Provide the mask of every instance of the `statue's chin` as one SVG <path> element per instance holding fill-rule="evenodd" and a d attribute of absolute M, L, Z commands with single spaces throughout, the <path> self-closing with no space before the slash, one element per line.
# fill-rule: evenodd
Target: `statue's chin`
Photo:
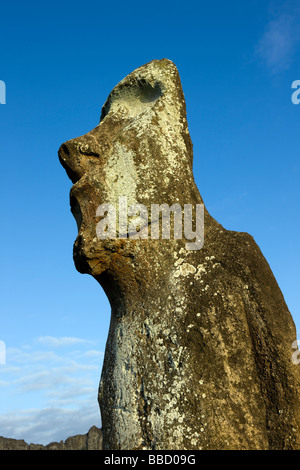
<path fill-rule="evenodd" d="M 86 252 L 84 241 L 82 235 L 78 235 L 78 236 L 75 241 L 73 248 L 73 258 L 76 269 L 82 274 L 91 274 L 91 269 L 89 263 L 90 259 Z"/>
<path fill-rule="evenodd" d="M 92 245 L 92 246 L 85 241 L 84 237 L 80 233 L 76 239 L 73 248 L 73 258 L 75 266 L 78 272 L 82 274 L 89 274 L 94 276 L 101 275 L 108 268 L 111 255 L 111 251 L 104 246 L 100 243 L 97 245 Z"/>

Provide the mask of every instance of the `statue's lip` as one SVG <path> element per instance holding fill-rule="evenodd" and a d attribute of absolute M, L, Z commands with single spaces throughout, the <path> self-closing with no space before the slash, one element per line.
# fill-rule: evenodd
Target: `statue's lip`
<path fill-rule="evenodd" d="M 80 203 L 81 195 L 87 195 L 89 190 L 91 189 L 91 184 L 89 183 L 87 175 L 83 175 L 74 183 L 70 189 L 69 195 L 70 199 L 70 203 L 72 198 L 76 199 L 78 203 Z"/>
<path fill-rule="evenodd" d="M 89 194 L 90 186 L 87 180 L 83 175 L 71 188 L 69 194 L 70 209 L 77 223 L 78 229 L 78 233 L 80 230 L 84 216 L 88 214 L 88 203 L 87 198 Z"/>
<path fill-rule="evenodd" d="M 75 219 L 77 224 L 78 232 L 79 234 L 81 227 L 83 218 L 81 208 L 81 206 L 76 194 L 73 194 L 76 192 L 72 190 L 75 185 L 71 188 L 69 197 L 70 201 L 70 208 L 73 215 Z M 75 190 L 77 189 L 76 187 Z"/>
<path fill-rule="evenodd" d="M 75 204 L 79 204 L 78 195 L 79 197 L 78 191 L 79 193 L 78 183 L 77 185 L 78 181 L 77 183 L 73 184 L 71 188 L 70 187 L 69 195 L 69 199 L 71 210 L 74 205 Z"/>
<path fill-rule="evenodd" d="M 73 185 L 71 189 L 70 188 L 69 197 L 70 206 L 71 210 L 72 210 L 75 204 L 79 204 L 79 202 L 75 191 L 76 189 L 76 187 L 74 191 L 73 189 Z"/>

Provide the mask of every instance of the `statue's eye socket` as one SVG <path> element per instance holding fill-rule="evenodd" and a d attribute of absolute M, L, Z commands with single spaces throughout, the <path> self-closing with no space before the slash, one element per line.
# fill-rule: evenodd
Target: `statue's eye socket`
<path fill-rule="evenodd" d="M 82 154 L 87 156 L 91 156 L 99 158 L 100 157 L 99 153 L 98 153 L 92 149 L 90 147 L 88 144 L 82 144 L 79 148 L 79 152 Z"/>

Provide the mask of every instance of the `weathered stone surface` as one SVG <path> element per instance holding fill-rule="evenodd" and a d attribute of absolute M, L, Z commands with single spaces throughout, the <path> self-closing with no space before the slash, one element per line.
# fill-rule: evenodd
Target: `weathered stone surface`
<path fill-rule="evenodd" d="M 70 194 L 71 209 L 78 223 L 78 236 L 74 245 L 74 259 L 76 267 L 81 273 L 89 273 L 101 284 L 110 301 L 112 313 L 99 392 L 104 449 L 299 449 L 299 366 L 292 364 L 292 344 L 296 337 L 294 324 L 281 292 L 268 264 L 252 237 L 246 233 L 228 231 L 213 219 L 205 208 L 205 237 L 203 249 L 188 251 L 185 239 L 134 239 L 130 238 L 98 239 L 96 229 L 100 219 L 96 215 L 98 205 L 104 203 L 118 204 L 120 196 L 127 197 L 128 204 L 141 203 L 150 211 L 151 204 L 202 204 L 202 199 L 194 181 L 192 167 L 193 152 L 187 124 L 185 102 L 177 69 L 171 61 L 164 59 L 146 64 L 129 75 L 114 88 L 103 107 L 99 125 L 87 134 L 64 143 L 59 150 L 60 161 L 74 184 Z"/>
<path fill-rule="evenodd" d="M 18 440 L 14 439 L 6 438 L 0 436 L 0 450 L 102 450 L 102 434 L 100 429 L 95 426 L 90 428 L 87 434 L 82 435 L 78 435 L 67 438 L 66 441 L 52 442 L 45 446 L 38 444 L 28 444 L 23 440 Z"/>

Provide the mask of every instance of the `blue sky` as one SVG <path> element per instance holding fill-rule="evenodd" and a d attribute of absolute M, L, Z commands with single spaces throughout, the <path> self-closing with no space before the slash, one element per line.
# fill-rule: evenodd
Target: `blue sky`
<path fill-rule="evenodd" d="M 0 79 L 6 83 L 6 104 L 0 106 L 1 158 L 1 248 L 1 310 L 0 339 L 6 345 L 6 364 L 0 364 L 0 435 L 43 444 L 79 433 L 86 433 L 91 425 L 100 425 L 97 392 L 110 316 L 109 304 L 100 287 L 90 276 L 77 274 L 72 259 L 72 247 L 78 230 L 69 209 L 69 191 L 71 184 L 58 160 L 57 151 L 61 143 L 89 131 L 98 124 L 102 105 L 112 88 L 132 70 L 153 59 L 169 58 L 178 66 L 187 103 L 189 129 L 194 146 L 194 169 L 195 179 L 209 211 L 227 229 L 247 232 L 253 235 L 274 272 L 296 324 L 300 330 L 299 263 L 299 195 L 300 158 L 299 141 L 300 106 L 292 103 L 292 82 L 300 79 L 300 9 L 298 1 L 240 0 L 140 2 L 64 1 L 47 2 L 5 2 L 1 7 L 1 26 Z"/>

